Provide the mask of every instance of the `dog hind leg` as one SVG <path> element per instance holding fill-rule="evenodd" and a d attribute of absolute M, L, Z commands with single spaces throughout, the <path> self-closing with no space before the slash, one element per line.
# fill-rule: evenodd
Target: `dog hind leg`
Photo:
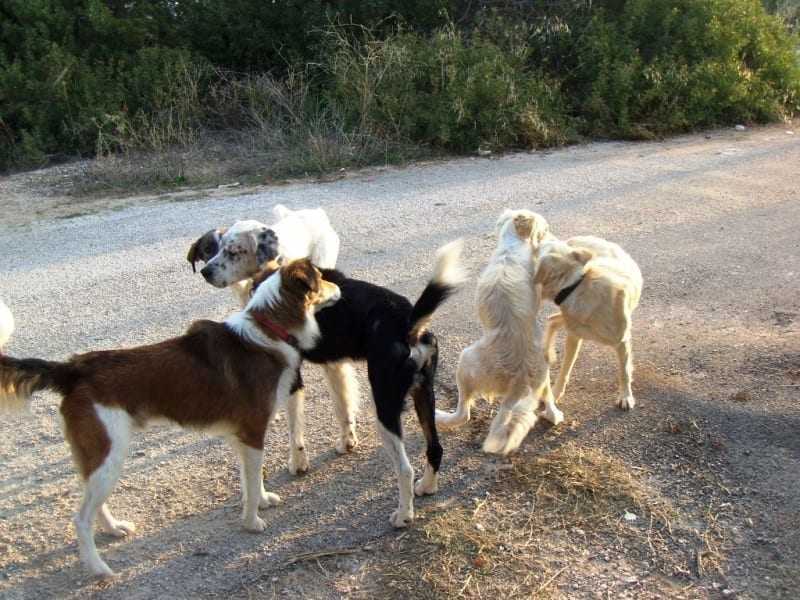
<path fill-rule="evenodd" d="M 359 388 L 353 364 L 348 361 L 324 365 L 324 373 L 333 397 L 333 407 L 336 419 L 340 426 L 340 438 L 337 442 L 335 448 L 339 454 L 344 454 L 352 451 L 357 446 L 358 442 L 356 431 L 356 419 L 359 403 Z"/>
<path fill-rule="evenodd" d="M 438 490 L 438 476 L 443 452 L 436 429 L 435 410 L 435 392 L 433 383 L 435 379 L 435 367 L 430 364 L 424 367 L 421 374 L 425 378 L 412 392 L 416 412 L 427 443 L 426 454 L 427 462 L 422 478 L 414 485 L 414 491 L 417 496 L 435 494 Z"/>
<path fill-rule="evenodd" d="M 77 464 L 86 464 L 86 456 L 81 456 L 79 448 L 75 444 L 81 431 L 85 431 L 87 426 L 93 428 L 102 427 L 110 442 L 107 454 L 99 465 L 86 478 L 83 498 L 78 512 L 74 518 L 74 523 L 78 540 L 80 559 L 93 575 L 104 577 L 109 577 L 115 574 L 99 555 L 94 540 L 94 520 L 98 515 L 102 525 L 129 526 L 129 530 L 133 531 L 133 526 L 128 523 L 114 521 L 104 503 L 118 481 L 130 441 L 132 426 L 129 415 L 123 410 L 94 405 L 90 411 L 85 411 L 81 416 L 65 415 L 65 431 Z"/>
<path fill-rule="evenodd" d="M 476 368 L 481 368 L 474 363 L 480 363 L 477 350 L 469 347 L 462 352 L 457 368 L 456 377 L 458 392 L 458 402 L 456 411 L 452 413 L 440 410 L 435 411 L 436 424 L 444 429 L 454 429 L 462 426 L 469 421 L 471 408 L 477 389 L 474 373 Z"/>
<path fill-rule="evenodd" d="M 309 471 L 309 464 L 306 443 L 304 437 L 304 389 L 301 375 L 298 368 L 295 381 L 291 389 L 289 398 L 287 402 L 287 418 L 290 452 L 288 464 L 288 469 L 292 475 Z"/>
<path fill-rule="evenodd" d="M 527 383 L 520 377 L 511 382 L 496 415 L 491 424 L 489 431 L 483 445 L 483 451 L 489 453 L 506 454 L 517 447 L 536 421 L 536 417 L 533 404 L 535 400 Z"/>

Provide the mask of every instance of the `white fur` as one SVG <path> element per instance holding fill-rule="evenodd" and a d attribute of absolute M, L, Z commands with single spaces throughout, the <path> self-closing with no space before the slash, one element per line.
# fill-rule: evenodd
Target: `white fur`
<path fill-rule="evenodd" d="M 549 382 L 549 368 L 541 349 L 541 329 L 536 321 L 540 300 L 533 282 L 534 261 L 533 256 L 534 241 L 540 242 L 549 230 L 543 218 L 529 211 L 505 211 L 498 220 L 498 245 L 478 281 L 477 296 L 479 319 L 484 330 L 483 337 L 465 349 L 460 356 L 457 372 L 459 399 L 455 414 L 436 410 L 436 423 L 444 428 L 460 427 L 469 420 L 471 405 L 475 397 L 502 398 L 498 413 L 491 427 L 484 448 L 488 452 L 507 453 L 517 448 L 536 420 L 534 410 L 539 403 L 552 404 Z M 557 424 L 564 417 L 552 406 L 546 414 Z M 527 236 L 521 237 L 517 226 L 530 230 Z"/>
<path fill-rule="evenodd" d="M 414 509 L 413 502 L 414 492 L 413 485 L 414 471 L 408 459 L 402 439 L 388 430 L 376 418 L 376 425 L 384 447 L 387 452 L 394 467 L 398 480 L 399 497 L 398 508 L 390 517 L 391 524 L 398 529 L 408 526 L 414 519 Z"/>
<path fill-rule="evenodd" d="M 273 209 L 275 223 L 270 226 L 251 220 L 237 222 L 222 236 L 220 253 L 212 260 L 222 260 L 222 247 L 246 236 L 254 236 L 268 226 L 278 237 L 280 255 L 285 261 L 308 257 L 319 268 L 335 268 L 340 246 L 340 240 L 323 209 L 292 210 L 278 203 Z M 359 389 L 352 362 L 343 362 L 338 365 L 325 366 L 325 373 L 333 398 L 333 409 L 336 421 L 340 424 L 340 436 L 335 446 L 337 453 L 345 453 L 353 450 L 358 442 L 355 426 L 355 422 L 359 405 Z M 290 449 L 289 470 L 293 473 L 303 472 L 308 463 L 305 441 L 302 437 L 303 423 L 292 423 L 295 417 L 302 419 L 304 398 L 299 396 L 290 401 L 287 417 L 290 434 L 302 440 L 303 451 L 298 451 L 295 444 Z M 242 274 L 243 279 L 228 284 L 241 306 L 246 307 L 250 301 L 251 277 L 255 275 L 259 266 L 253 261 L 245 261 L 254 266 L 254 270 Z M 255 295 L 264 294 L 264 302 L 268 303 L 280 286 L 280 280 L 273 275 L 259 286 Z M 255 245 L 242 244 L 242 246 L 255 248 Z"/>
<path fill-rule="evenodd" d="M 130 415 L 123 409 L 111 408 L 95 404 L 94 409 L 111 442 L 111 447 L 103 463 L 93 472 L 85 483 L 84 494 L 79 510 L 73 520 L 78 540 L 80 559 L 93 575 L 105 577 L 115 574 L 100 557 L 94 541 L 94 520 L 100 511 L 101 524 L 116 535 L 133 532 L 134 528 L 132 524 L 115 520 L 105 503 L 121 473 L 123 463 L 129 448 L 133 425 Z"/>
<path fill-rule="evenodd" d="M 255 220 L 243 220 L 235 222 L 221 237 L 219 252 L 209 260 L 205 268 L 213 271 L 208 279 L 209 283 L 218 287 L 232 287 L 232 291 L 240 303 L 246 302 L 250 287 L 248 280 L 256 274 L 260 268 L 256 256 L 259 234 L 269 228 L 278 236 L 278 253 L 285 260 L 293 260 L 308 257 L 319 268 L 334 268 L 338 257 L 340 241 L 323 208 L 292 211 L 279 204 L 273 211 L 278 222 L 268 225 Z M 235 259 L 228 253 L 235 249 Z"/>
<path fill-rule="evenodd" d="M 463 247 L 463 240 L 457 239 L 439 248 L 436 253 L 434 270 L 432 281 L 439 284 L 454 287 L 459 285 L 467 279 L 467 274 L 460 259 Z"/>
<path fill-rule="evenodd" d="M 2 300 L 0 298 L 0 349 L 1 351 L 11 336 L 14 330 L 14 321 L 12 313 Z"/>

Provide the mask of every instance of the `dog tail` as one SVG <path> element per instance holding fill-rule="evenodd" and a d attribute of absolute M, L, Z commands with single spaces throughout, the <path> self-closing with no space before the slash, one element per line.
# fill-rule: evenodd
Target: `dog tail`
<path fill-rule="evenodd" d="M 69 363 L 47 361 L 33 358 L 21 359 L 0 355 L 0 411 L 16 411 L 24 409 L 34 392 L 46 389 L 51 389 L 63 394 L 67 393 L 74 383 L 77 373 L 74 367 Z"/>
<path fill-rule="evenodd" d="M 281 204 L 278 204 L 273 207 L 273 215 L 277 222 L 281 220 L 293 212 L 292 210 Z"/>
<path fill-rule="evenodd" d="M 462 239 L 458 239 L 443 246 L 437 250 L 433 275 L 412 309 L 410 321 L 409 344 L 414 345 L 418 340 L 429 324 L 433 314 L 440 305 L 451 296 L 466 279 L 466 274 L 460 261 L 460 257 L 463 245 Z"/>

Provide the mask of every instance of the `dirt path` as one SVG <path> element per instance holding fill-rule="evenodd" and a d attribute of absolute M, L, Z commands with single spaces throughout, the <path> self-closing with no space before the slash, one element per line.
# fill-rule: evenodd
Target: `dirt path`
<path fill-rule="evenodd" d="M 15 313 L 18 329 L 7 349 L 9 354 L 61 359 L 73 352 L 149 342 L 179 333 L 195 318 L 223 318 L 234 306 L 232 298 L 194 277 L 184 257 L 191 239 L 209 228 L 245 217 L 265 219 L 277 201 L 293 207 L 324 206 L 342 238 L 341 268 L 412 296 L 422 288 L 436 246 L 459 235 L 466 239 L 466 260 L 476 275 L 494 245 L 493 222 L 503 207 L 529 207 L 544 214 L 560 237 L 591 233 L 620 242 L 641 265 L 646 284 L 634 331 L 637 408 L 629 415 L 613 408 L 615 375 L 611 353 L 590 345 L 579 360 L 563 407 L 568 421 L 556 430 L 537 425 L 511 463 L 483 456 L 479 449 L 493 407 L 479 401 L 475 421 L 463 432 L 444 435 L 445 463 L 440 495 L 418 501 L 419 521 L 410 532 L 392 532 L 387 519 L 397 496 L 393 477 L 376 439 L 366 401 L 359 422 L 361 444 L 353 456 L 335 456 L 330 405 L 318 369 L 307 367 L 310 474 L 296 479 L 287 474 L 285 422 L 268 432 L 267 487 L 281 495 L 285 504 L 264 513 L 269 529 L 261 536 L 240 530 L 236 463 L 221 441 L 171 428 L 154 428 L 136 438 L 121 481 L 109 503 L 118 516 L 138 524 L 136 536 L 119 542 L 98 534 L 100 552 L 120 576 L 111 583 L 94 583 L 78 565 L 71 520 L 80 492 L 59 427 L 55 396 L 39 396 L 28 415 L 0 416 L 0 596 L 11 599 L 101 596 L 105 598 L 200 597 L 309 597 L 446 595 L 428 573 L 449 550 L 429 529 L 449 513 L 464 511 L 468 519 L 522 500 L 504 472 L 566 448 L 596 450 L 618 462 L 672 506 L 676 521 L 663 546 L 627 544 L 626 539 L 565 522 L 538 530 L 539 545 L 528 554 L 550 569 L 530 590 L 556 597 L 688 597 L 795 598 L 800 584 L 800 388 L 800 138 L 777 126 L 743 132 L 723 131 L 655 143 L 606 143 L 491 160 L 470 159 L 371 173 L 329 184 L 298 184 L 188 202 L 152 202 L 63 219 L 29 196 L 23 204 L 37 220 L 9 211 L 20 210 L 19 181 L 0 180 L 0 189 L 17 186 L 18 194 L 0 197 L 0 294 Z M 471 287 L 446 304 L 433 323 L 440 337 L 439 405 L 452 407 L 457 353 L 478 336 Z M 484 595 L 480 549 L 472 567 L 441 567 L 467 597 Z M 421 436 L 414 421 L 407 419 L 410 454 L 418 471 L 422 464 Z M 506 541 L 491 553 L 499 563 L 518 559 Z M 403 574 L 417 576 L 417 583 L 404 583 Z"/>

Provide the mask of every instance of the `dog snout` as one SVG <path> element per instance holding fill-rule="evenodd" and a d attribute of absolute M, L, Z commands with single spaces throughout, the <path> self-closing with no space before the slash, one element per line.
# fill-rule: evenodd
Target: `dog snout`
<path fill-rule="evenodd" d="M 200 270 L 201 274 L 206 280 L 206 281 L 210 282 L 210 278 L 212 275 L 212 269 L 207 265 Z"/>

